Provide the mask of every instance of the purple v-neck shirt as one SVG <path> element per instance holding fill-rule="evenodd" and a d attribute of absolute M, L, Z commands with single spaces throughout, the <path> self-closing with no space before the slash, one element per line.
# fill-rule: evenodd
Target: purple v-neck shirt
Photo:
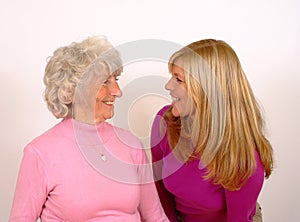
<path fill-rule="evenodd" d="M 244 186 L 239 191 L 229 191 L 225 189 L 220 185 L 215 185 L 209 181 L 203 179 L 203 176 L 207 169 L 199 167 L 200 160 L 196 159 L 188 163 L 181 163 L 173 156 L 169 146 L 166 132 L 161 135 L 160 128 L 160 121 L 163 115 L 170 106 L 166 106 L 159 111 L 153 123 L 151 138 L 151 150 L 154 173 L 160 180 L 156 181 L 156 186 L 164 209 L 171 222 L 176 220 L 175 210 L 179 211 L 185 222 L 195 222 L 199 221 L 204 222 L 252 222 L 255 214 L 257 199 L 262 187 L 264 179 L 264 170 L 258 154 L 256 152 L 257 169 Z"/>

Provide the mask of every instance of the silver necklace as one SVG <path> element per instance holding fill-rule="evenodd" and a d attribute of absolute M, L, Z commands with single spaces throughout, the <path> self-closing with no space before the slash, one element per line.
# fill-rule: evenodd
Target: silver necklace
<path fill-rule="evenodd" d="M 101 158 L 105 163 L 106 159 L 106 155 L 103 153 L 102 152 L 100 156 Z"/>
<path fill-rule="evenodd" d="M 82 124 L 78 122 L 74 122 L 74 131 L 77 142 L 82 152 L 86 154 L 88 153 L 92 154 L 87 150 L 93 149 L 92 153 L 94 153 L 94 155 L 98 156 L 100 151 L 100 157 L 102 161 L 106 162 L 107 158 L 104 152 L 104 145 L 102 140 L 98 134 L 98 133 L 95 127 L 93 131 L 87 131 L 86 129 L 86 125 Z"/>

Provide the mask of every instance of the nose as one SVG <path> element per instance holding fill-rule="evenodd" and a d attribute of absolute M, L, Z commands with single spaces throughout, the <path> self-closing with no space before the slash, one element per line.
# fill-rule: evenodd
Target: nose
<path fill-rule="evenodd" d="M 171 77 L 165 85 L 165 89 L 171 91 L 173 88 L 172 79 Z"/>
<path fill-rule="evenodd" d="M 115 96 L 116 97 L 120 97 L 122 96 L 122 92 L 120 88 L 118 83 L 115 81 L 114 80 L 111 86 L 110 91 L 111 95 Z"/>

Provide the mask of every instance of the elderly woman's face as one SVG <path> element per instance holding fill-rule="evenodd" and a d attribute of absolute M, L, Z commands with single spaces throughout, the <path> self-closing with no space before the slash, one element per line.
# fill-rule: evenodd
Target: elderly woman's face
<path fill-rule="evenodd" d="M 94 117 L 95 123 L 97 123 L 105 121 L 107 119 L 111 119 L 114 114 L 114 103 L 116 98 L 122 96 L 122 93 L 119 86 L 117 82 L 117 77 L 113 75 L 111 75 L 102 85 L 98 92 L 95 103 L 94 110 Z"/>

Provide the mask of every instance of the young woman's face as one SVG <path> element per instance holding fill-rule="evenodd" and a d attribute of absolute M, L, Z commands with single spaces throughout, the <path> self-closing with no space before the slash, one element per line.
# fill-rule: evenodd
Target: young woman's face
<path fill-rule="evenodd" d="M 176 117 L 189 115 L 191 112 L 191 107 L 188 107 L 188 96 L 187 85 L 185 81 L 184 69 L 181 67 L 183 67 L 183 63 L 181 59 L 177 59 L 176 61 L 176 65 L 174 64 L 172 68 L 171 75 L 172 75 L 170 79 L 165 86 L 165 87 L 170 93 L 170 95 L 172 99 L 172 114 Z"/>
<path fill-rule="evenodd" d="M 121 97 L 122 93 L 119 86 L 117 82 L 117 77 L 113 75 L 112 75 L 104 82 L 97 95 L 97 96 L 94 108 L 94 118 L 96 123 L 102 122 L 113 117 L 114 113 L 114 104 L 116 97 Z"/>

